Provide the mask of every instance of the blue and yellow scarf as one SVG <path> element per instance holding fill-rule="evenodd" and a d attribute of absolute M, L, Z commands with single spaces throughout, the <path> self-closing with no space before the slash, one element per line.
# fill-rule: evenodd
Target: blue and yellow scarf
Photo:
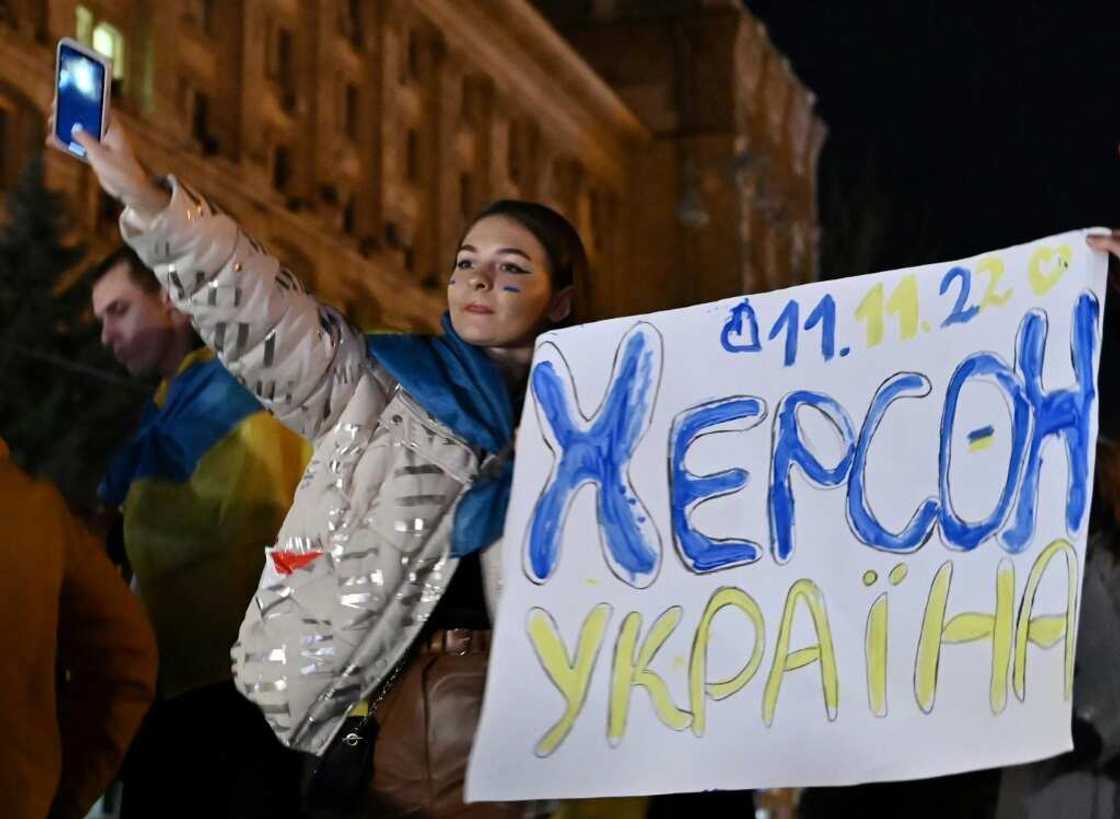
<path fill-rule="evenodd" d="M 256 399 L 236 381 L 209 350 L 199 350 L 186 357 L 179 371 L 166 385 L 166 396 L 161 403 L 158 395 L 148 402 L 137 431 L 131 441 L 116 453 L 99 488 L 100 499 L 109 506 L 121 506 L 133 482 L 148 477 L 183 483 L 189 479 L 203 456 L 247 417 L 263 409 Z"/>
<path fill-rule="evenodd" d="M 426 336 L 403 334 L 382 334 L 367 336 L 367 347 L 370 353 L 424 409 L 468 443 L 486 453 L 502 455 L 495 469 L 479 476 L 461 500 L 453 524 L 451 555 L 461 557 L 490 545 L 502 535 L 512 482 L 512 460 L 508 457 L 514 438 L 514 411 L 509 389 L 501 372 L 481 347 L 467 343 L 455 331 L 446 312 L 442 318 L 443 336 Z"/>

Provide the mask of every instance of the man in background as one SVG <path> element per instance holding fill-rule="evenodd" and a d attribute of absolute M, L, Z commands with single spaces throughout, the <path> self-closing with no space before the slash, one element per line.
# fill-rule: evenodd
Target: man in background
<path fill-rule="evenodd" d="M 11 819 L 81 819 L 110 783 L 154 695 L 157 650 L 145 615 L 96 541 L 70 513 L 60 494 L 50 484 L 34 482 L 11 462 L 6 444 L 0 439 L 0 560 L 0 613 L 7 635 L 4 662 L 0 665 L 0 784 L 5 816 Z"/>
<path fill-rule="evenodd" d="M 121 509 L 123 540 L 136 589 L 153 623 L 160 657 L 157 701 L 130 754 L 123 775 L 122 816 L 280 817 L 297 814 L 300 759 L 279 744 L 256 707 L 237 692 L 232 681 L 230 651 L 262 570 L 265 548 L 273 545 L 309 453 L 306 443 L 274 420 L 199 342 L 186 316 L 174 309 L 155 278 L 129 248 L 123 246 L 91 271 L 93 310 L 102 328 L 101 340 L 132 375 L 162 377 L 134 438 L 115 458 L 100 489 L 103 502 Z"/>

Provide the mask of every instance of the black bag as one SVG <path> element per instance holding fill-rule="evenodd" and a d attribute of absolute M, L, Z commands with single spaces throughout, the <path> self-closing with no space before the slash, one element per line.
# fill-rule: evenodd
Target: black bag
<path fill-rule="evenodd" d="M 321 757 L 310 756 L 304 772 L 303 787 L 303 808 L 309 811 L 344 811 L 355 810 L 363 806 L 372 778 L 373 751 L 379 725 L 372 714 L 346 717 L 339 732 Z"/>

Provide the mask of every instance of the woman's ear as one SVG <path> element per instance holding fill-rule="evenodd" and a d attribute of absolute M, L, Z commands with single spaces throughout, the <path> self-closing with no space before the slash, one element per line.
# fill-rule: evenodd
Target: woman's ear
<path fill-rule="evenodd" d="M 574 287 L 568 286 L 557 293 L 553 295 L 549 306 L 548 315 L 550 321 L 554 324 L 558 324 L 564 321 L 571 315 L 573 303 L 574 291 Z"/>

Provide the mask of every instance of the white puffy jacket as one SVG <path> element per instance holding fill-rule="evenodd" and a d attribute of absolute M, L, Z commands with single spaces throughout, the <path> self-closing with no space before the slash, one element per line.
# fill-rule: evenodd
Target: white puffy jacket
<path fill-rule="evenodd" d="M 350 707 L 373 691 L 401 659 L 447 587 L 458 561 L 449 555 L 451 526 L 457 503 L 487 458 L 430 416 L 367 353 L 365 337 L 334 310 L 316 301 L 296 278 L 228 217 L 181 182 L 169 177 L 173 192 L 169 207 L 148 224 L 129 209 L 121 217 L 121 234 L 158 276 L 179 309 L 189 314 L 197 331 L 230 370 L 282 422 L 314 443 L 314 451 L 274 548 L 288 552 L 322 551 L 324 555 L 290 574 L 280 574 L 269 559 L 232 651 L 236 683 L 259 706 L 284 744 L 316 754 L 324 750 Z M 495 600 L 498 561 L 496 544 L 482 555 L 489 601 Z M 200 617 L 207 602 L 199 599 Z"/>

